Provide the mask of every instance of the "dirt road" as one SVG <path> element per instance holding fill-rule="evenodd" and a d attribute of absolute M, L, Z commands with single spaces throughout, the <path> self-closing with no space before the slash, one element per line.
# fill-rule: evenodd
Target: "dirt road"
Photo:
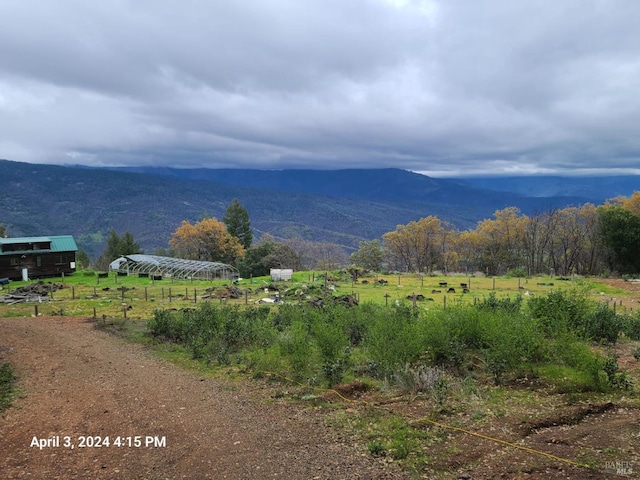
<path fill-rule="evenodd" d="M 130 479 L 274 479 L 386 479 L 405 478 L 395 467 L 368 455 L 365 448 L 324 425 L 320 417 L 298 405 L 273 404 L 260 386 L 230 383 L 198 376 L 154 357 L 139 346 L 128 344 L 97 330 L 83 319 L 54 317 L 50 318 L 0 318 L 0 362 L 10 361 L 17 372 L 22 395 L 0 420 L 0 477 L 4 479 L 24 478 L 43 479 L 117 478 Z M 95 446 L 100 440 L 109 437 L 109 445 Z"/>

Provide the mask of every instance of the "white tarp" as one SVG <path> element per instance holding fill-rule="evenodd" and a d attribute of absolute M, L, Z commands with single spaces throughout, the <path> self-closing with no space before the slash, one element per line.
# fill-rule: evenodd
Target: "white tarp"
<path fill-rule="evenodd" d="M 293 269 L 270 269 L 271 281 L 288 281 L 292 280 L 293 273 Z"/>

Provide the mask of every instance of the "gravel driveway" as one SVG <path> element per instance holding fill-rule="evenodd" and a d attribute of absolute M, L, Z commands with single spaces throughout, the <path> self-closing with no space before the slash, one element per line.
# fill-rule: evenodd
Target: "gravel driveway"
<path fill-rule="evenodd" d="M 0 477 L 4 479 L 22 478 L 45 479 L 105 478 L 140 479 L 274 479 L 387 479 L 406 478 L 395 466 L 371 457 L 363 445 L 354 445 L 352 440 L 327 427 L 320 416 L 302 406 L 270 402 L 268 392 L 256 382 L 228 382 L 199 376 L 154 357 L 141 346 L 129 344 L 93 328 L 93 324 L 80 318 L 58 317 L 0 318 L 0 362 L 10 362 L 18 375 L 22 395 L 0 419 Z"/>

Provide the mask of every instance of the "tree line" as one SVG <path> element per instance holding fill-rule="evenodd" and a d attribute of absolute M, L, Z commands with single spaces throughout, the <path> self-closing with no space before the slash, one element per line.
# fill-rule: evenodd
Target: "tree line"
<path fill-rule="evenodd" d="M 479 222 L 475 229 L 461 231 L 433 215 L 402 225 L 382 236 L 382 242 L 375 240 L 361 242 L 358 251 L 351 255 L 353 263 L 364 268 L 379 271 L 383 269 L 412 272 L 482 272 L 488 275 L 532 275 L 537 274 L 570 275 L 633 274 L 640 273 L 640 191 L 628 197 L 616 197 L 597 207 L 592 204 L 550 210 L 526 216 L 515 207 L 509 207 L 495 212 L 494 217 Z"/>
<path fill-rule="evenodd" d="M 550 210 L 529 215 L 522 214 L 515 206 L 495 211 L 493 218 L 480 221 L 474 229 L 460 230 L 435 216 L 429 216 L 401 225 L 377 239 L 360 242 L 357 250 L 349 256 L 343 247 L 327 242 L 319 242 L 300 238 L 280 240 L 265 232 L 255 244 L 249 214 L 236 198 L 229 204 L 221 221 L 208 215 L 194 224 L 186 220 L 171 234 L 168 249 L 158 248 L 153 254 L 227 263 L 236 266 L 243 277 L 268 275 L 271 268 L 314 269 L 330 270 L 349 264 L 372 271 L 398 271 L 422 273 L 481 272 L 490 275 L 512 274 L 521 276 L 538 274 L 569 275 L 640 274 L 640 190 L 628 197 L 616 197 L 598 206 L 589 203 L 581 206 Z M 107 269 L 109 263 L 120 256 L 144 252 L 128 231 L 121 237 L 112 228 L 105 250 L 95 263 L 96 268 Z M 80 250 L 77 261 L 84 267 L 89 266 L 89 258 Z M 0 235 L 7 235 L 6 228 L 0 224 Z"/>

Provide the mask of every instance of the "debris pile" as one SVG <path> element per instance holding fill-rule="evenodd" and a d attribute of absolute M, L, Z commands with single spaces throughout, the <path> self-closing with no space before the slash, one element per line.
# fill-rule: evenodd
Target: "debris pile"
<path fill-rule="evenodd" d="M 0 303 L 13 304 L 27 302 L 37 302 L 50 301 L 49 294 L 63 288 L 63 285 L 49 282 L 39 281 L 39 282 L 23 286 L 15 289 L 4 295 L 0 296 Z"/>
<path fill-rule="evenodd" d="M 233 299 L 238 299 L 244 297 L 244 291 L 236 286 L 234 285 L 225 285 L 218 288 L 206 288 L 206 293 L 199 298 L 206 299 L 214 298 Z"/>

